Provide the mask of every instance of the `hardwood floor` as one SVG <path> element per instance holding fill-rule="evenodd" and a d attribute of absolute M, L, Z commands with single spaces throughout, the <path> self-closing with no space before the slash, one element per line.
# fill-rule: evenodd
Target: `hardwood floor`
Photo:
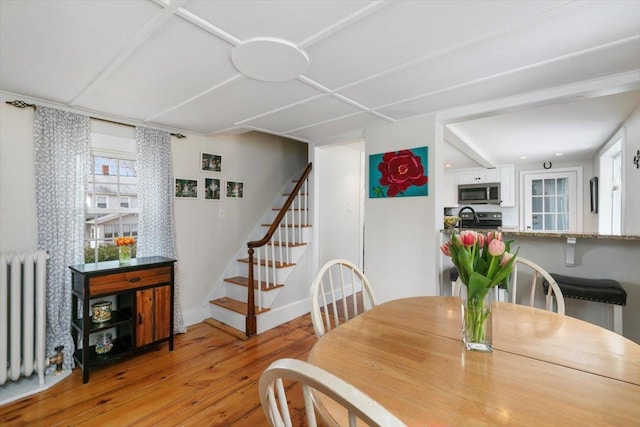
<path fill-rule="evenodd" d="M 167 343 L 131 359 L 93 371 L 87 384 L 82 384 L 82 376 L 78 367 L 66 380 L 46 391 L 0 407 L 0 426 L 65 426 L 69 425 L 116 426 L 267 426 L 258 393 L 258 380 L 264 369 L 273 361 L 287 357 L 305 360 L 316 339 L 309 314 L 246 341 L 242 341 L 205 323 L 189 326 L 187 333 L 175 336 L 174 352 L 169 352 Z M 303 406 L 294 397 L 292 414 Z M 302 413 L 297 413 L 297 425 L 302 425 Z"/>

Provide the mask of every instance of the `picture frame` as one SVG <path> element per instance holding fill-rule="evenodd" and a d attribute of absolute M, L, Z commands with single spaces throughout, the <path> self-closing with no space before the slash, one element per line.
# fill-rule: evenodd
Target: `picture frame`
<path fill-rule="evenodd" d="M 205 200 L 221 200 L 221 180 L 218 178 L 205 178 L 204 189 L 204 196 Z"/>
<path fill-rule="evenodd" d="M 369 199 L 423 196 L 429 196 L 428 185 L 429 181 L 428 174 L 428 146 L 414 148 L 369 155 Z"/>
<path fill-rule="evenodd" d="M 200 161 L 200 165 L 201 171 L 212 172 L 222 172 L 222 156 L 217 154 L 201 152 Z"/>
<path fill-rule="evenodd" d="M 191 179 L 175 178 L 174 194 L 175 198 L 192 199 L 197 199 L 198 187 L 198 180 Z"/>
<path fill-rule="evenodd" d="M 225 184 L 225 197 L 231 199 L 244 199 L 244 186 L 243 182 L 239 181 L 235 181 L 227 180 Z"/>
<path fill-rule="evenodd" d="M 590 181 L 590 208 L 591 212 L 597 214 L 598 212 L 598 177 L 593 177 Z"/>

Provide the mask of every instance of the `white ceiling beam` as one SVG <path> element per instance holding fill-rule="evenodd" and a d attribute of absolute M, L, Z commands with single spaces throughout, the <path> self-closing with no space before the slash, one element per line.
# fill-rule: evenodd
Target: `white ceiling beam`
<path fill-rule="evenodd" d="M 497 165 L 476 147 L 471 143 L 463 139 L 462 137 L 447 126 L 444 126 L 444 140 L 473 160 L 477 163 L 487 168 L 495 168 Z"/>

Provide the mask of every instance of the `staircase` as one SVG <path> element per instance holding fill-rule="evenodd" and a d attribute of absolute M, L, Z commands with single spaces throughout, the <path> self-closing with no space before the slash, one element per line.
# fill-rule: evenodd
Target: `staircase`
<path fill-rule="evenodd" d="M 279 294 L 284 290 L 287 280 L 296 267 L 298 261 L 306 249 L 311 236 L 308 211 L 308 177 L 313 166 L 309 163 L 300 177 L 293 181 L 294 188 L 280 198 L 281 207 L 273 207 L 271 217 L 277 213 L 274 220 L 260 224 L 253 233 L 260 239 L 248 242 L 246 248 L 240 250 L 238 254 L 247 254 L 247 257 L 240 255 L 228 271 L 237 271 L 239 275 L 230 275 L 223 280 L 223 296 L 210 300 L 210 306 L 213 323 L 220 324 L 235 335 L 250 338 L 258 333 L 258 316 L 267 312 L 272 308 Z"/>

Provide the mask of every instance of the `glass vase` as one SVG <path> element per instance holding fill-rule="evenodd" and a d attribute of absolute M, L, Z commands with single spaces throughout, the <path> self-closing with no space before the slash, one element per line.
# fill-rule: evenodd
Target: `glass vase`
<path fill-rule="evenodd" d="M 119 246 L 119 262 L 121 265 L 130 264 L 131 260 L 131 246 L 126 245 L 124 246 Z"/>
<path fill-rule="evenodd" d="M 467 350 L 473 351 L 492 352 L 492 327 L 491 304 L 492 301 L 491 292 L 487 292 L 484 296 L 463 299 L 462 308 L 462 339 Z"/>

